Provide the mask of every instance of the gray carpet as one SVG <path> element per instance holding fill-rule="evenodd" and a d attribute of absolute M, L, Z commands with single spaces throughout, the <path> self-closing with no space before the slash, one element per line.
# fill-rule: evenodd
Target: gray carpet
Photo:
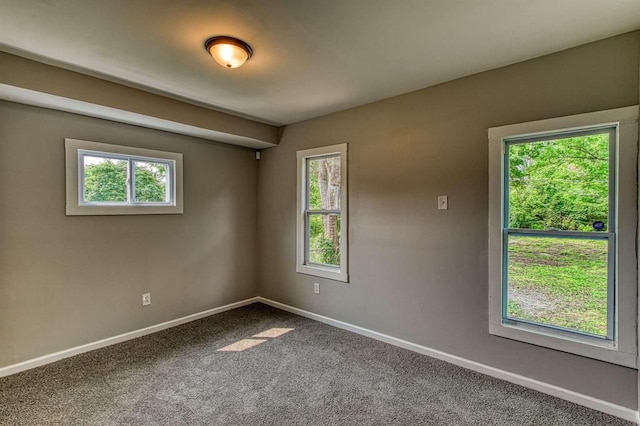
<path fill-rule="evenodd" d="M 142 425 L 497 425 L 630 425 L 622 420 L 515 385 L 475 373 L 443 362 L 259 304 L 254 304 L 131 341 L 84 354 L 42 367 L 0 379 L 0 424 L 5 425 L 86 424 L 91 425 L 131 424 Z M 280 337 L 264 338 L 263 344 L 238 352 L 222 352 L 217 350 L 272 328 L 294 328 Z"/>

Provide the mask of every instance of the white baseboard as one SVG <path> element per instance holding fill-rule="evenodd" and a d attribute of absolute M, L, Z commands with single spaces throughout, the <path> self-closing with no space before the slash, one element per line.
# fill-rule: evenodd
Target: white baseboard
<path fill-rule="evenodd" d="M 130 340 L 173 327 L 219 313 L 254 303 L 258 301 L 257 297 L 244 300 L 183 317 L 133 331 L 86 344 L 28 360 L 0 368 L 0 377 L 6 376 L 47 364 L 66 358 L 122 342 Z"/>
<path fill-rule="evenodd" d="M 286 311 L 346 330 L 396 346 L 429 356 L 461 367 L 516 384 L 556 397 L 630 421 L 640 425 L 640 413 L 637 411 L 557 386 L 516 374 L 447 353 L 410 342 L 334 319 L 297 308 L 259 296 L 258 301 L 276 308 Z"/>
<path fill-rule="evenodd" d="M 454 364 L 468 369 L 516 384 L 627 420 L 640 425 L 640 412 L 563 388 L 463 358 L 374 331 L 294 307 L 262 297 L 255 297 L 223 306 L 108 338 L 28 360 L 0 368 L 0 377 L 7 376 L 83 353 L 140 337 L 212 315 L 258 302 L 352 332 Z"/>

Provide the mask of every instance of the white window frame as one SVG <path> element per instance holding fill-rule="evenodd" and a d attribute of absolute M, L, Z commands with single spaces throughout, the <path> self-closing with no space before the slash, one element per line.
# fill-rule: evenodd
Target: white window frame
<path fill-rule="evenodd" d="M 347 183 L 348 179 L 347 170 L 347 143 L 297 151 L 297 209 L 296 256 L 296 272 L 343 282 L 348 282 L 348 230 Z M 340 219 L 340 267 L 328 265 L 315 264 L 307 261 L 308 243 L 306 232 L 306 223 L 308 216 L 307 161 L 315 158 L 339 155 L 341 176 L 340 183 L 340 207 L 339 211 Z"/>
<path fill-rule="evenodd" d="M 139 148 L 65 138 L 66 198 L 66 215 L 128 215 L 151 214 L 183 214 L 183 187 L 182 183 L 183 167 L 183 154 Z M 127 202 L 84 202 L 84 175 L 83 160 L 84 156 L 93 156 L 123 160 L 129 162 L 127 182 Z M 167 188 L 168 202 L 136 202 L 133 195 L 135 192 L 132 166 L 134 162 L 152 162 L 166 164 L 169 170 L 167 182 Z"/>
<path fill-rule="evenodd" d="M 638 105 L 622 108 L 499 127 L 489 128 L 489 255 L 488 262 L 489 300 L 489 333 L 495 335 L 633 368 L 637 368 L 636 306 L 638 301 L 635 237 L 637 223 L 637 203 L 636 184 L 638 125 Z M 615 163 L 618 169 L 609 171 L 615 174 L 615 199 L 617 203 L 612 209 L 615 215 L 611 220 L 616 229 L 612 230 L 616 235 L 613 241 L 615 261 L 614 268 L 614 311 L 612 315 L 614 332 L 609 340 L 539 325 L 505 320 L 503 313 L 503 282 L 504 266 L 503 262 L 504 238 L 504 213 L 505 168 L 504 159 L 505 141 L 521 138 L 529 138 L 563 132 L 575 132 L 594 128 L 599 126 L 614 126 L 616 131 Z"/>

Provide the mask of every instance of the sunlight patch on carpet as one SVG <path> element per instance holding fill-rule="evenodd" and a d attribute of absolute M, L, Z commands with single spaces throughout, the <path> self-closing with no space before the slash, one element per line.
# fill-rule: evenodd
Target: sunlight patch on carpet
<path fill-rule="evenodd" d="M 263 343 L 267 341 L 266 339 L 244 339 L 239 341 L 225 347 L 218 349 L 218 352 L 240 352 L 251 348 Z"/>

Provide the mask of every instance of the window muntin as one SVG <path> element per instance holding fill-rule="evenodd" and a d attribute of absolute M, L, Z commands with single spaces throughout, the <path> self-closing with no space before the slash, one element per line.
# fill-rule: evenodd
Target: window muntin
<path fill-rule="evenodd" d="M 298 151 L 298 198 L 299 214 L 297 222 L 297 272 L 343 281 L 348 281 L 347 269 L 346 236 L 346 144 L 342 144 L 302 151 Z"/>
<path fill-rule="evenodd" d="M 490 334 L 634 368 L 638 368 L 637 349 L 637 320 L 638 282 L 636 229 L 638 225 L 637 165 L 638 105 L 628 107 L 503 126 L 489 129 L 489 203 L 488 236 L 489 330 Z M 509 167 L 507 152 L 509 144 L 526 143 L 553 139 L 558 140 L 589 134 L 603 133 L 603 129 L 614 129 L 615 142 L 609 151 L 609 180 L 606 219 L 588 219 L 603 222 L 600 230 L 584 227 L 590 223 L 584 219 L 581 230 L 561 229 L 556 226 L 519 225 L 509 219 L 508 208 L 510 184 L 505 172 Z M 542 317 L 509 308 L 508 275 L 516 273 L 523 257 L 538 255 L 542 252 L 552 261 L 553 268 L 534 263 L 524 275 L 540 274 L 544 276 L 552 276 L 567 267 L 574 269 L 573 275 L 587 273 L 596 275 L 580 278 L 591 286 L 591 293 L 586 292 L 588 309 L 599 325 L 595 327 L 583 318 L 576 324 L 566 315 L 580 310 L 575 305 L 563 312 L 561 304 L 555 303 Z M 584 266 L 585 256 L 560 257 L 564 244 L 589 244 L 586 259 L 597 266 L 587 271 Z M 511 301 L 518 301 L 521 282 L 515 281 L 512 286 Z M 606 315 L 606 336 L 604 331 L 603 319 Z M 528 250 L 523 251 L 522 244 L 523 239 Z M 605 291 L 603 276 L 607 275 Z"/>
<path fill-rule="evenodd" d="M 65 139 L 66 158 L 67 204 L 66 209 L 67 215 L 107 215 L 130 214 L 174 214 L 183 212 L 182 193 L 182 154 L 70 139 Z"/>
<path fill-rule="evenodd" d="M 530 324 L 545 327 L 558 332 L 579 333 L 585 336 L 613 341 L 615 333 L 614 243 L 616 235 L 606 229 L 614 229 L 615 183 L 615 143 L 616 127 L 583 130 L 571 133 L 547 134 L 535 137 L 505 139 L 504 173 L 505 177 L 504 210 L 503 278 L 502 317 L 504 322 Z"/>

